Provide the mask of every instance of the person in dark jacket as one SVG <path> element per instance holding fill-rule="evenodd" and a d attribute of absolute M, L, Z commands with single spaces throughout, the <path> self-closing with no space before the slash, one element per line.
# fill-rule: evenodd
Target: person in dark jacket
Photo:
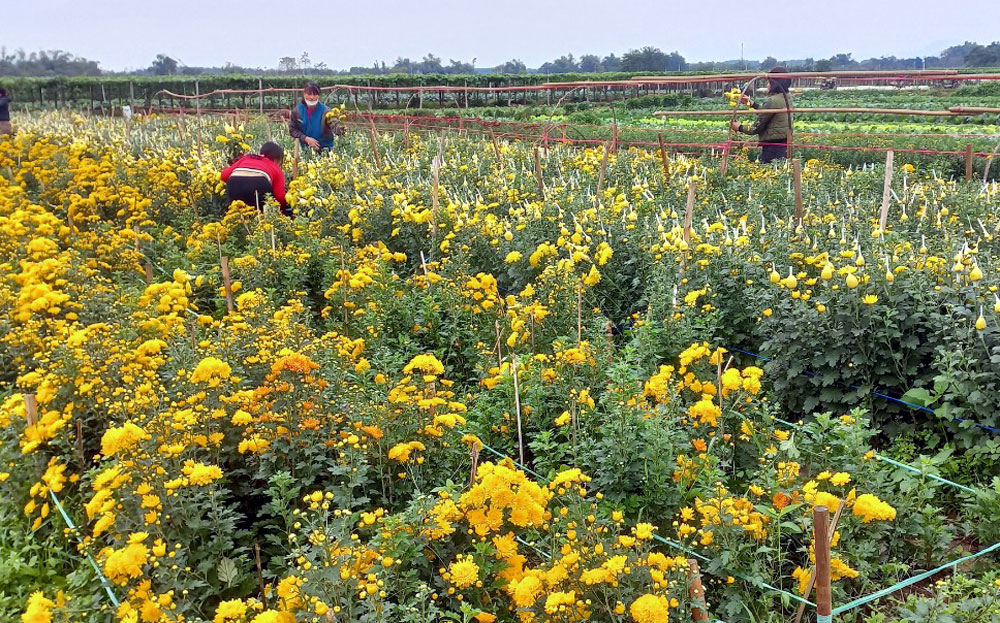
<path fill-rule="evenodd" d="M 761 147 L 759 162 L 767 164 L 777 159 L 788 158 L 788 135 L 792 127 L 792 113 L 784 111 L 791 108 L 791 101 L 789 93 L 791 79 L 779 77 L 783 73 L 788 73 L 784 67 L 779 66 L 773 68 L 769 73 L 767 97 L 761 106 L 760 110 L 773 109 L 782 110 L 782 112 L 757 114 L 755 123 L 749 127 L 735 121 L 731 122 L 732 131 L 758 136 L 758 142 Z M 745 100 L 751 108 L 755 108 L 753 101 Z"/>
<path fill-rule="evenodd" d="M 285 193 L 285 178 L 281 166 L 284 154 L 282 147 L 273 142 L 266 142 L 262 146 L 259 154 L 249 154 L 238 159 L 220 173 L 221 180 L 227 183 L 227 194 L 231 202 L 238 200 L 262 210 L 267 194 L 271 194 L 279 204 L 282 213 L 288 216 L 293 215 L 287 204 Z"/>
<path fill-rule="evenodd" d="M 8 135 L 9 137 L 14 135 L 10 119 L 9 105 L 11 100 L 7 92 L 4 88 L 0 88 L 0 136 Z"/>
<path fill-rule="evenodd" d="M 310 81 L 304 85 L 301 102 L 291 110 L 288 126 L 289 134 L 304 146 L 319 151 L 326 151 L 333 147 L 335 137 L 344 135 L 345 131 L 337 119 L 328 119 L 329 108 L 320 101 L 321 89 L 315 82 Z"/>

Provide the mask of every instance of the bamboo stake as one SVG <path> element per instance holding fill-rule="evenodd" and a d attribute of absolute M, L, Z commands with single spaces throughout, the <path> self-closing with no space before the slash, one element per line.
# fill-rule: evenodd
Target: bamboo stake
<path fill-rule="evenodd" d="M 694 558 L 688 559 L 688 591 L 692 612 L 692 620 L 696 623 L 700 623 L 704 621 L 709 621 L 706 601 L 698 563 Z"/>
<path fill-rule="evenodd" d="M 668 183 L 671 178 L 671 173 L 668 159 L 664 144 L 662 133 L 658 134 L 659 149 L 665 179 Z"/>
<path fill-rule="evenodd" d="M 511 365 L 514 387 L 514 394 L 518 436 L 518 445 L 520 464 L 524 466 L 524 451 L 522 427 L 521 411 L 519 395 L 519 384 L 516 363 L 517 363 L 516 354 L 511 353 Z"/>
<path fill-rule="evenodd" d="M 831 570 L 829 523 L 829 510 L 823 506 L 819 506 L 813 509 L 814 529 L 814 543 L 816 559 L 816 583 L 817 623 L 830 623 L 832 619 Z"/>
<path fill-rule="evenodd" d="M 470 479 L 469 483 L 471 487 L 475 481 L 475 477 L 478 467 L 479 453 L 479 449 L 476 443 L 472 443 L 470 446 Z"/>
<path fill-rule="evenodd" d="M 880 211 L 879 226 L 880 231 L 884 231 L 886 226 L 889 205 L 891 194 L 891 186 L 893 174 L 894 151 L 889 150 L 886 155 L 885 176 L 884 181 L 882 202 Z"/>
<path fill-rule="evenodd" d="M 968 181 L 972 181 L 973 177 L 973 144 L 967 144 L 965 150 L 965 179 Z"/>
<path fill-rule="evenodd" d="M 601 193 L 602 193 L 605 180 L 608 163 L 609 144 L 605 144 L 599 174 L 597 188 L 594 201 L 594 208 L 596 209 L 600 203 Z"/>
<path fill-rule="evenodd" d="M 802 165 L 800 159 L 793 159 L 793 175 L 795 199 L 795 220 L 798 225 L 802 225 L 803 221 L 802 184 L 801 176 L 802 172 Z"/>
<path fill-rule="evenodd" d="M 76 437 L 75 446 L 78 462 L 81 466 L 85 465 L 86 461 L 84 453 L 83 440 L 83 423 L 81 418 L 75 418 Z"/>
<path fill-rule="evenodd" d="M 988 181 L 990 168 L 993 160 L 998 151 L 1000 151 L 1000 143 L 998 143 L 991 152 L 985 163 L 984 167 L 984 171 L 982 180 L 985 185 Z"/>
<path fill-rule="evenodd" d="M 261 561 L 259 544 L 255 542 L 254 544 L 255 560 L 257 570 L 263 605 L 266 610 L 268 607 L 267 594 L 266 594 Z"/>
<path fill-rule="evenodd" d="M 499 320 L 495 320 L 495 328 L 497 340 L 496 352 L 497 356 L 498 364 L 497 368 L 498 372 L 502 369 L 502 334 Z"/>
<path fill-rule="evenodd" d="M 490 134 L 492 143 L 496 158 L 499 160 L 501 158 L 501 154 L 499 146 L 494 132 L 491 127 Z"/>
<path fill-rule="evenodd" d="M 23 398 L 25 406 L 27 426 L 32 427 L 36 425 L 37 419 L 37 403 L 36 396 L 33 392 L 32 393 L 24 394 Z"/>
<path fill-rule="evenodd" d="M 580 347 L 582 340 L 582 285 L 577 283 L 577 334 L 577 347 Z"/>
<path fill-rule="evenodd" d="M 618 150 L 618 137 L 619 133 L 614 104 L 611 105 L 612 117 L 612 139 L 611 148 L 616 154 Z"/>
<path fill-rule="evenodd" d="M 228 313 L 233 313 L 234 309 L 232 294 L 229 264 L 229 259 L 227 256 L 223 256 L 220 261 L 221 265 L 227 307 Z"/>
<path fill-rule="evenodd" d="M 439 153 L 434 159 L 432 165 L 432 218 L 430 236 L 431 234 L 431 251 L 432 253 L 435 242 L 438 228 L 437 221 L 437 217 L 439 205 L 439 182 L 440 170 L 442 162 L 442 152 L 439 148 Z"/>
<path fill-rule="evenodd" d="M 294 149 L 293 170 L 292 175 L 293 179 L 298 178 L 299 169 L 300 147 L 300 141 L 296 138 L 294 145 Z"/>
<path fill-rule="evenodd" d="M 546 196 L 540 162 L 540 156 L 539 149 L 536 145 L 534 149 L 534 174 L 535 176 L 540 198 L 545 201 Z"/>
<path fill-rule="evenodd" d="M 693 219 L 693 212 L 695 203 L 696 183 L 693 179 L 689 179 L 688 190 L 685 214 L 683 224 L 683 238 L 686 243 L 690 243 L 691 234 Z"/>
<path fill-rule="evenodd" d="M 200 91 L 199 83 L 197 80 L 195 86 L 196 96 L 195 100 L 196 104 L 196 137 L 197 155 L 199 162 L 202 160 L 201 129 L 201 122 Z"/>
<path fill-rule="evenodd" d="M 370 116 L 369 137 L 373 156 L 376 164 L 376 168 L 381 172 L 382 168 L 381 160 L 378 152 L 377 143 L 377 132 L 375 126 L 374 121 Z"/>

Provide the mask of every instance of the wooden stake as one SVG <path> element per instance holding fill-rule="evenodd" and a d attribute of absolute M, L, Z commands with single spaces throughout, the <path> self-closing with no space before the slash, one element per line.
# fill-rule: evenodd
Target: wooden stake
<path fill-rule="evenodd" d="M 801 181 L 802 165 L 800 159 L 792 159 L 793 165 L 793 177 L 795 197 L 795 221 L 797 225 L 802 225 L 803 219 L 802 188 L 802 179 Z"/>
<path fill-rule="evenodd" d="M 83 429 L 83 421 L 79 418 L 75 418 L 76 435 L 75 448 L 76 450 L 78 463 L 82 466 L 84 466 L 86 462 L 84 452 Z"/>
<path fill-rule="evenodd" d="M 146 284 L 147 286 L 151 284 L 153 275 L 153 268 L 151 263 L 147 261 L 144 264 L 144 269 Z"/>
<path fill-rule="evenodd" d="M 25 406 L 27 426 L 31 427 L 35 426 L 37 419 L 37 403 L 36 396 L 33 392 L 32 393 L 24 394 L 23 398 Z"/>
<path fill-rule="evenodd" d="M 577 283 L 577 296 L 578 294 L 577 306 L 578 334 L 577 347 L 581 346 L 582 340 L 582 285 Z"/>
<path fill-rule="evenodd" d="M 474 485 L 476 473 L 478 468 L 479 453 L 479 449 L 476 443 L 472 443 L 470 446 L 470 486 Z"/>
<path fill-rule="evenodd" d="M 254 547 L 255 559 L 258 575 L 260 590 L 264 608 L 267 609 L 268 605 L 262 569 L 259 544 L 255 542 Z"/>
<path fill-rule="evenodd" d="M 618 139 L 619 133 L 614 104 L 611 105 L 612 117 L 612 135 L 611 148 L 616 154 L 618 149 Z"/>
<path fill-rule="evenodd" d="M 518 437 L 518 445 L 520 464 L 524 466 L 524 449 L 522 428 L 521 411 L 519 395 L 519 384 L 516 363 L 516 356 L 513 352 L 511 355 L 511 365 L 514 387 L 514 395 Z"/>
<path fill-rule="evenodd" d="M 830 623 L 832 615 L 831 574 L 830 539 L 829 530 L 829 510 L 823 506 L 819 506 L 813 509 L 814 531 L 814 544 L 816 560 L 816 589 L 817 623 Z"/>
<path fill-rule="evenodd" d="M 836 512 L 830 524 L 829 536 L 829 540 L 831 547 L 834 539 L 839 521 L 845 507 L 845 500 L 841 498 Z M 810 578 L 805 591 L 806 598 L 811 593 L 816 581 L 815 566 L 810 571 Z M 804 613 L 805 603 L 800 602 L 794 621 L 794 623 L 800 623 Z"/>
<path fill-rule="evenodd" d="M 294 179 L 298 177 L 299 168 L 300 148 L 300 141 L 296 138 L 294 145 L 293 153 L 294 151 L 293 168 L 292 177 Z"/>
<path fill-rule="evenodd" d="M 226 255 L 221 258 L 221 265 L 227 308 L 229 313 L 233 313 L 234 309 L 232 294 L 230 273 L 229 266 L 229 259 Z"/>
<path fill-rule="evenodd" d="M 659 150 L 666 183 L 671 179 L 671 173 L 668 159 L 663 140 L 662 134 L 658 134 Z"/>
<path fill-rule="evenodd" d="M 692 620 L 697 623 L 709 620 L 706 601 L 698 563 L 695 559 L 688 559 L 688 590 L 692 611 Z"/>
<path fill-rule="evenodd" d="M 492 144 L 494 149 L 495 155 L 498 160 L 501 158 L 501 154 L 499 146 L 494 132 L 491 127 L 490 133 Z"/>
<path fill-rule="evenodd" d="M 973 144 L 967 144 L 965 151 L 965 179 L 968 181 L 972 181 L 973 177 Z"/>
<path fill-rule="evenodd" d="M 437 225 L 437 217 L 439 205 L 439 181 L 441 162 L 441 153 L 439 150 L 439 155 L 434 158 L 432 165 L 432 218 L 430 235 L 431 237 L 431 251 L 432 253 L 435 242 L 438 228 Z"/>
<path fill-rule="evenodd" d="M 990 168 L 993 160 L 998 150 L 1000 150 L 1000 144 L 998 144 L 991 153 L 989 157 L 988 157 L 984 166 L 984 170 L 982 180 L 985 185 L 988 181 Z"/>
<path fill-rule="evenodd" d="M 200 92 L 199 82 L 196 81 L 195 89 L 196 91 L 196 114 L 197 118 L 196 121 L 196 139 L 197 155 L 199 162 L 202 160 L 201 129 L 201 122 Z"/>
<path fill-rule="evenodd" d="M 498 364 L 497 368 L 498 372 L 502 369 L 502 332 L 500 326 L 499 319 L 495 323 L 495 327 L 496 335 L 497 339 L 496 346 Z"/>
<path fill-rule="evenodd" d="M 603 155 L 598 179 L 597 188 L 594 201 L 594 208 L 596 209 L 600 203 L 601 194 L 603 190 L 608 163 L 608 155 L 610 148 L 610 144 L 605 144 L 604 147 Z"/>
<path fill-rule="evenodd" d="M 886 225 L 889 205 L 891 194 L 891 186 L 893 174 L 894 151 L 889 150 L 886 155 L 885 176 L 883 190 L 883 195 L 879 220 L 879 229 L 884 232 Z"/>
<path fill-rule="evenodd" d="M 690 243 L 692 225 L 693 221 L 693 212 L 695 203 L 696 183 L 693 179 L 689 179 L 687 200 L 685 214 L 683 222 L 683 238 L 686 243 Z"/>
<path fill-rule="evenodd" d="M 540 161 L 540 154 L 538 146 L 534 147 L 534 172 L 538 188 L 540 199 L 545 200 L 546 195 L 542 175 Z"/>
<path fill-rule="evenodd" d="M 369 118 L 370 123 L 369 128 L 369 137 L 374 160 L 375 160 L 376 167 L 381 173 L 382 167 L 377 145 L 377 133 L 373 118 Z"/>

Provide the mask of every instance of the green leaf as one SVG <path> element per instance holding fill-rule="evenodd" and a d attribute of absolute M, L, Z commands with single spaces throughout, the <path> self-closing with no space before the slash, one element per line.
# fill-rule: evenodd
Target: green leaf
<path fill-rule="evenodd" d="M 224 583 L 228 587 L 233 585 L 239 575 L 239 571 L 234 561 L 227 557 L 223 557 L 219 562 L 217 569 L 219 580 Z"/>
<path fill-rule="evenodd" d="M 922 406 L 928 406 L 937 400 L 937 397 L 933 396 L 930 391 L 925 388 L 913 388 L 908 391 L 902 396 L 902 400 Z"/>
<path fill-rule="evenodd" d="M 780 525 L 782 529 L 791 533 L 801 533 L 802 531 L 801 527 L 797 524 L 790 522 L 782 522 Z"/>

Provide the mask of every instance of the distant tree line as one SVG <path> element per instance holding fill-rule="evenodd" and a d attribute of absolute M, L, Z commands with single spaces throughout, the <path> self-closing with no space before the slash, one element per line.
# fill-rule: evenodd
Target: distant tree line
<path fill-rule="evenodd" d="M 369 66 L 358 66 L 343 70 L 332 69 L 324 62 L 313 62 L 308 52 L 279 58 L 276 68 L 247 68 L 229 63 L 219 67 L 192 67 L 167 54 L 158 54 L 147 68 L 124 73 L 156 75 L 255 74 L 263 75 L 342 74 L 466 74 L 489 72 L 508 74 L 540 73 L 546 74 L 622 72 L 727 71 L 770 68 L 779 64 L 799 71 L 926 69 L 1000 66 L 1000 41 L 984 45 L 967 41 L 961 44 L 949 47 L 936 56 L 898 58 L 892 55 L 856 61 L 851 53 L 840 53 L 824 59 L 809 58 L 780 60 L 770 55 L 762 61 L 742 59 L 704 62 L 689 62 L 677 51 L 667 53 L 656 47 L 650 46 L 629 50 L 619 57 L 613 53 L 605 56 L 586 54 L 576 57 L 570 53 L 542 64 L 536 69 L 528 68 L 522 60 L 515 58 L 491 68 L 476 68 L 476 57 L 469 62 L 451 59 L 445 64 L 440 57 L 428 52 L 419 62 L 400 56 L 391 64 L 378 60 Z M 27 53 L 20 49 L 10 54 L 5 47 L 0 47 L 0 76 L 84 76 L 116 73 L 100 70 L 99 63 L 59 50 L 52 50 Z"/>
<path fill-rule="evenodd" d="M 60 50 L 52 50 L 26 53 L 22 48 L 10 54 L 5 46 L 0 46 L 0 76 L 79 76 L 98 75 L 102 73 L 97 62 L 88 60 Z"/>

